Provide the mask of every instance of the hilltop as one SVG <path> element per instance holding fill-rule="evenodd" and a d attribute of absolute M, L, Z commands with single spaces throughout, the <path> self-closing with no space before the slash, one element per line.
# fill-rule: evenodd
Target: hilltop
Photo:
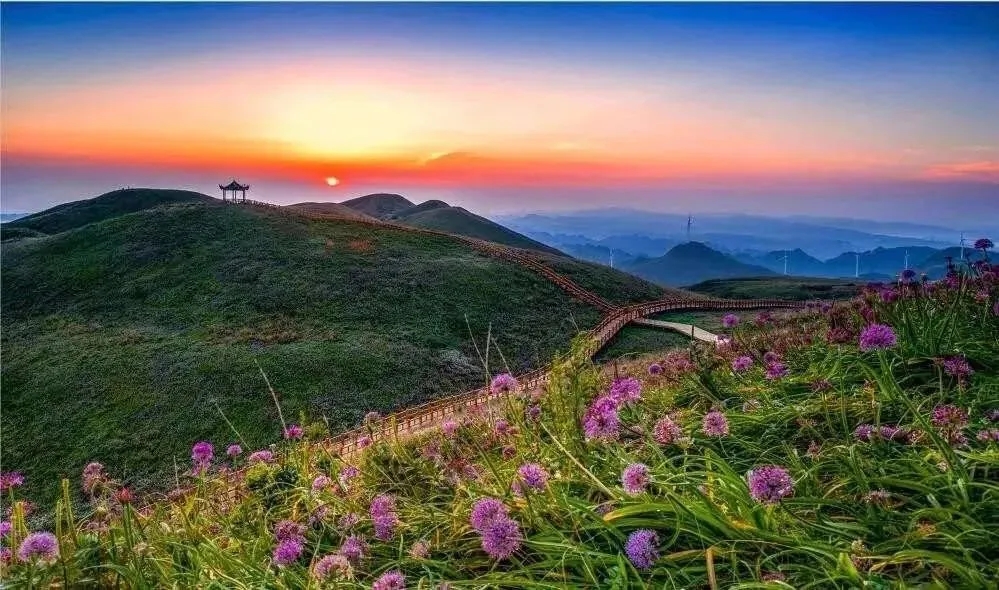
<path fill-rule="evenodd" d="M 368 409 L 389 410 L 481 385 L 486 372 L 478 355 L 491 328 L 488 364 L 519 372 L 541 365 L 579 330 L 598 323 L 600 312 L 577 301 L 533 271 L 504 259 L 487 256 L 458 240 L 345 220 L 311 219 L 284 208 L 225 205 L 214 199 L 174 199 L 168 190 L 156 206 L 82 225 L 79 212 L 87 200 L 36 215 L 53 227 L 73 228 L 38 239 L 6 242 L 3 247 L 2 312 L 3 462 L 27 471 L 35 485 L 61 473 L 72 473 L 93 458 L 115 466 L 144 488 L 172 474 L 172 457 L 184 457 L 188 438 L 233 437 L 221 411 L 249 444 L 259 444 L 273 436 L 273 408 L 260 371 L 265 371 L 290 418 L 302 411 L 326 418 L 332 431 L 355 424 Z M 662 291 L 628 275 L 585 263 L 572 263 L 576 278 L 615 276 L 622 299 L 661 297 Z M 135 208 L 118 193 L 118 202 L 104 195 L 105 210 Z M 35 490 L 48 499 L 57 491 L 49 487 Z"/>
<path fill-rule="evenodd" d="M 564 255 L 560 251 L 546 245 L 460 207 L 454 207 L 441 200 L 429 200 L 417 205 L 412 203 L 400 195 L 377 193 L 345 201 L 341 205 L 383 220 L 421 228 L 446 232 L 484 240 L 517 248 L 526 249 L 557 255 Z"/>
<path fill-rule="evenodd" d="M 414 204 L 401 195 L 390 193 L 375 193 L 355 198 L 345 201 L 339 204 L 360 212 L 372 217 L 383 220 L 397 213 L 415 206 Z"/>
<path fill-rule="evenodd" d="M 626 270 L 661 285 L 680 286 L 693 284 L 709 279 L 776 275 L 773 271 L 763 267 L 743 263 L 700 242 L 689 242 L 674 247 L 661 257 L 631 261 L 624 266 Z"/>
<path fill-rule="evenodd" d="M 359 211 L 339 203 L 325 202 L 303 202 L 286 206 L 288 208 L 311 214 L 325 215 L 336 218 L 366 221 L 378 221 L 378 219 Z"/>

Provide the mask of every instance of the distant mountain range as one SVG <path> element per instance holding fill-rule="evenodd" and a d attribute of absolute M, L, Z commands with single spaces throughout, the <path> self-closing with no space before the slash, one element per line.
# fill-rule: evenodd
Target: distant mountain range
<path fill-rule="evenodd" d="M 688 241 L 700 241 L 719 251 L 765 254 L 772 251 L 801 249 L 817 259 L 829 259 L 845 252 L 863 252 L 879 248 L 914 247 L 922 246 L 938 249 L 957 245 L 961 233 L 948 228 L 913 224 L 818 218 L 772 218 L 756 216 L 711 214 L 694 216 L 689 237 L 687 233 L 687 216 L 622 209 L 604 209 L 554 214 L 536 214 L 496 217 L 497 221 L 521 233 L 567 251 L 572 251 L 572 246 L 587 244 L 613 247 L 635 256 L 662 256 L 671 246 Z M 983 227 L 980 235 L 999 235 L 998 227 L 992 233 Z M 969 239 L 981 236 L 968 232 Z"/>

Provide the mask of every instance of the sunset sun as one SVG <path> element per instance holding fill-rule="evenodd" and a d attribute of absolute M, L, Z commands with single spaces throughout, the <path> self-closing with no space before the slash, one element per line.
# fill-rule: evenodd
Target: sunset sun
<path fill-rule="evenodd" d="M 331 176 L 326 178 L 326 182 L 328 186 L 336 186 L 340 183 L 339 179 L 333 176 Z"/>

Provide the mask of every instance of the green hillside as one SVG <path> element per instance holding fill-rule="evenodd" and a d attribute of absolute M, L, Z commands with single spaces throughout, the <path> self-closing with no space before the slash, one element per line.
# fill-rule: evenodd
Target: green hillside
<path fill-rule="evenodd" d="M 117 190 L 89 199 L 62 204 L 44 211 L 21 218 L 6 224 L 4 228 L 22 228 L 34 230 L 46 234 L 54 234 L 95 222 L 162 205 L 189 202 L 211 202 L 216 200 L 201 193 L 183 190 L 138 188 Z"/>
<path fill-rule="evenodd" d="M 3 447 L 5 468 L 24 470 L 41 498 L 52 498 L 57 474 L 76 475 L 86 462 L 97 459 L 131 475 L 141 488 L 173 472 L 171 456 L 184 463 L 190 439 L 235 440 L 216 403 L 251 447 L 273 439 L 276 414 L 256 361 L 275 387 L 290 421 L 301 411 L 326 418 L 332 430 L 355 424 L 368 409 L 387 410 L 480 385 L 485 375 L 469 336 L 469 325 L 481 347 L 492 324 L 491 369 L 521 371 L 544 364 L 579 329 L 595 325 L 600 315 L 522 266 L 483 255 L 455 240 L 344 221 L 323 221 L 217 202 L 170 205 L 128 214 L 39 239 L 11 241 L 3 245 L 2 324 Z M 632 294 L 656 292 L 622 274 L 617 281 Z M 607 274 L 602 268 L 578 263 L 576 277 Z M 71 222 L 50 211 L 52 226 Z M 62 207 L 72 217 L 77 207 Z"/>
<path fill-rule="evenodd" d="M 385 219 L 414 206 L 414 204 L 402 196 L 397 194 L 387 193 L 374 193 L 345 201 L 340 204 L 375 218 L 380 219 Z"/>

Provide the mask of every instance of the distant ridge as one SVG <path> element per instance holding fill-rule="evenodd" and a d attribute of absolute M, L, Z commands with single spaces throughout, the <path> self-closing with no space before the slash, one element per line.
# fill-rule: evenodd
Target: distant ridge
<path fill-rule="evenodd" d="M 672 286 L 686 286 L 711 279 L 745 277 L 772 276 L 778 274 L 765 267 L 743 263 L 700 242 L 688 242 L 676 246 L 660 257 L 634 260 L 623 267 L 628 271 L 661 285 Z"/>

